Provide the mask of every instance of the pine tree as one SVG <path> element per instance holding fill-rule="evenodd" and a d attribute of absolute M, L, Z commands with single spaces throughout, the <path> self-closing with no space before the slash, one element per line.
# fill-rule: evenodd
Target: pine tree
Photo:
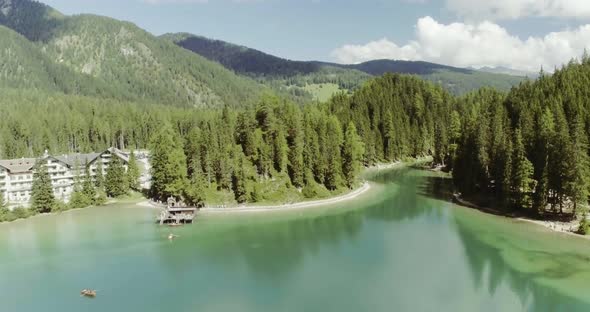
<path fill-rule="evenodd" d="M 347 187 L 352 188 L 360 170 L 362 165 L 362 161 L 364 153 L 364 147 L 353 122 L 349 122 L 344 135 L 344 141 L 342 149 L 342 169 Z"/>
<path fill-rule="evenodd" d="M 327 128 L 327 136 L 325 153 L 327 167 L 324 185 L 330 190 L 336 190 L 342 183 L 342 165 L 341 148 L 343 140 L 343 136 L 340 123 L 336 117 L 333 116 L 328 119 Z"/>
<path fill-rule="evenodd" d="M 571 150 L 567 152 L 569 161 L 568 162 L 569 165 L 567 174 L 568 180 L 566 184 L 566 194 L 570 197 L 573 204 L 573 214 L 575 216 L 578 204 L 588 204 L 589 171 L 590 161 L 589 162 L 587 137 L 584 131 L 582 123 L 579 119 L 574 123 Z"/>
<path fill-rule="evenodd" d="M 286 168 L 288 152 L 288 148 L 284 130 L 281 126 L 277 126 L 277 128 L 273 129 L 271 136 L 272 145 L 272 151 L 273 157 L 272 155 L 274 169 L 278 172 L 283 172 Z"/>
<path fill-rule="evenodd" d="M 117 156 L 113 154 L 111 160 L 107 169 L 105 180 L 105 189 L 107 196 L 112 197 L 116 197 L 124 195 L 127 193 L 129 185 L 126 179 L 126 175 L 124 166 L 121 159 Z"/>
<path fill-rule="evenodd" d="M 95 183 L 96 187 L 100 190 L 104 187 L 104 177 L 103 170 L 104 172 L 102 158 L 99 157 L 96 161 L 96 168 Z"/>
<path fill-rule="evenodd" d="M 46 164 L 46 160 L 38 160 L 34 168 L 31 201 L 31 209 L 38 213 L 46 213 L 51 212 L 56 202 L 54 194 L 51 179 Z"/>
<path fill-rule="evenodd" d="M 506 138 L 506 141 L 501 158 L 502 166 L 502 170 L 501 187 L 499 191 L 500 195 L 500 202 L 504 208 L 509 208 L 512 204 L 513 197 L 512 199 L 513 187 L 512 183 L 513 169 L 513 146 L 511 138 Z"/>
<path fill-rule="evenodd" d="M 567 195 L 567 188 L 568 176 L 570 165 L 570 158 L 572 150 L 570 136 L 566 118 L 562 108 L 559 106 L 554 114 L 555 118 L 555 134 L 552 141 L 550 152 L 548 168 L 548 175 L 549 187 L 552 191 L 553 195 L 553 200 L 552 207 L 555 211 L 555 204 L 559 204 L 560 213 L 563 213 L 563 204 Z"/>
<path fill-rule="evenodd" d="M 549 184 L 549 169 L 548 169 L 550 158 L 555 128 L 553 115 L 550 109 L 546 108 L 538 123 L 539 132 L 535 148 L 536 153 L 535 154 L 536 159 L 534 163 L 536 180 L 538 181 L 533 198 L 533 204 L 534 208 L 537 213 L 544 213 L 548 202 Z"/>
<path fill-rule="evenodd" d="M 303 187 L 304 183 L 304 175 L 305 171 L 304 166 L 303 152 L 304 148 L 304 134 L 302 124 L 301 114 L 299 108 L 293 105 L 288 106 L 287 119 L 287 133 L 288 155 L 288 165 L 287 167 L 291 182 L 295 187 Z"/>
<path fill-rule="evenodd" d="M 129 189 L 135 190 L 138 191 L 140 190 L 139 177 L 140 179 L 140 172 L 135 155 L 133 151 L 132 150 L 129 156 L 129 157 L 127 173 L 127 180 L 129 183 Z"/>
<path fill-rule="evenodd" d="M 7 209 L 7 205 L 2 191 L 0 191 L 0 211 L 5 211 Z"/>
<path fill-rule="evenodd" d="M 89 206 L 89 201 L 84 195 L 82 191 L 81 173 L 80 166 L 78 159 L 76 159 L 74 165 L 74 180 L 73 191 L 70 198 L 69 205 L 70 208 L 81 208 Z"/>
<path fill-rule="evenodd" d="M 321 179 L 314 175 L 315 168 L 319 167 L 317 164 L 320 158 L 320 149 L 317 132 L 314 130 L 311 119 L 311 112 L 306 112 L 304 120 L 304 144 L 303 157 L 305 172 L 304 171 L 305 184 L 309 184 L 313 182 L 320 181 Z"/>
<path fill-rule="evenodd" d="M 236 157 L 234 168 L 232 175 L 232 189 L 234 193 L 235 200 L 239 203 L 245 203 L 248 199 L 248 194 L 246 186 L 246 178 L 247 180 L 245 165 L 245 158 L 241 149 L 241 146 L 237 146 L 235 153 L 235 159 Z"/>
<path fill-rule="evenodd" d="M 532 163 L 527 159 L 520 129 L 516 129 L 514 136 L 514 143 L 512 179 L 511 183 L 513 190 L 513 196 L 515 204 L 519 208 L 526 208 L 530 207 L 530 194 L 534 187 L 535 182 L 532 177 L 533 177 L 534 169 Z"/>
<path fill-rule="evenodd" d="M 192 172 L 189 184 L 184 191 L 184 197 L 186 204 L 197 207 L 201 207 L 205 205 L 205 191 L 207 183 L 206 178 L 203 172 L 201 162 L 199 157 L 195 157 L 193 161 L 190 162 L 192 167 L 191 172 Z"/>
<path fill-rule="evenodd" d="M 180 140 L 175 132 L 171 129 L 169 125 L 165 125 L 153 139 L 151 143 L 151 150 L 152 196 L 159 200 L 166 201 L 169 197 L 173 197 L 177 199 L 181 198 L 186 188 L 187 178 L 186 158 Z"/>
<path fill-rule="evenodd" d="M 96 195 L 97 195 L 94 183 L 93 184 L 92 177 L 90 171 L 90 167 L 87 161 L 84 166 L 84 175 L 82 185 L 82 192 L 85 198 L 86 198 L 88 202 L 86 206 L 90 205 L 95 203 Z"/>

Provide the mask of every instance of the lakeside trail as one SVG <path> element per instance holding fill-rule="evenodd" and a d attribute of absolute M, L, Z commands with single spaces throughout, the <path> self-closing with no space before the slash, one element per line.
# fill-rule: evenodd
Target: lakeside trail
<path fill-rule="evenodd" d="M 246 205 L 242 207 L 220 208 L 203 208 L 198 211 L 208 213 L 222 213 L 245 212 L 258 212 L 279 211 L 301 209 L 338 203 L 340 202 L 354 199 L 368 191 L 371 187 L 370 182 L 364 182 L 361 187 L 342 195 L 335 197 L 324 199 L 311 201 L 307 201 L 290 204 L 262 206 L 250 206 Z"/>
<path fill-rule="evenodd" d="M 297 203 L 277 205 L 263 205 L 259 206 L 249 205 L 245 205 L 236 207 L 218 208 L 203 208 L 199 209 L 199 212 L 204 213 L 230 213 L 259 212 L 282 211 L 300 209 L 333 204 L 354 199 L 370 190 L 371 186 L 370 182 L 364 182 L 361 187 L 342 195 L 334 197 L 318 200 L 298 202 Z M 162 208 L 162 206 L 150 201 L 144 201 L 137 204 L 138 206 L 156 208 Z"/>
<path fill-rule="evenodd" d="M 590 240 L 590 236 L 586 235 L 580 235 L 575 233 L 579 226 L 579 221 L 576 220 L 568 222 L 545 220 L 538 220 L 520 216 L 512 216 L 490 208 L 480 206 L 473 203 L 462 198 L 457 194 L 453 194 L 453 198 L 455 203 L 465 207 L 476 209 L 484 213 L 492 214 L 506 218 L 518 222 L 524 222 L 544 227 L 544 228 L 553 232 Z"/>

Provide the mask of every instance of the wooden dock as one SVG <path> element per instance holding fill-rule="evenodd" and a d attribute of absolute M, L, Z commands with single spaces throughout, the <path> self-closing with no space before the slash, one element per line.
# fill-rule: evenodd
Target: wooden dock
<path fill-rule="evenodd" d="M 198 208 L 194 207 L 185 206 L 169 200 L 167 207 L 162 210 L 157 218 L 157 222 L 161 225 L 167 224 L 172 225 L 191 224 L 196 216 Z"/>

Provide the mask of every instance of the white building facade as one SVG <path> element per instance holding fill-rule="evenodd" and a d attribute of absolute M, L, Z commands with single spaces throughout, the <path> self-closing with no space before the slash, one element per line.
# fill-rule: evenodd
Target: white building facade
<path fill-rule="evenodd" d="M 73 154 L 57 156 L 44 155 L 38 159 L 32 158 L 25 158 L 9 160 L 0 160 L 0 193 L 1 193 L 10 210 L 19 207 L 28 207 L 30 204 L 35 163 L 39 160 L 46 160 L 46 164 L 50 178 L 51 178 L 55 197 L 67 203 L 69 201 L 74 189 L 76 178 L 82 178 L 85 174 L 85 166 L 88 165 L 91 176 L 95 178 L 100 163 L 102 163 L 103 175 L 105 175 L 113 156 L 121 159 L 126 171 L 129 159 L 129 155 L 115 148 L 109 148 L 101 153 L 81 154 Z"/>

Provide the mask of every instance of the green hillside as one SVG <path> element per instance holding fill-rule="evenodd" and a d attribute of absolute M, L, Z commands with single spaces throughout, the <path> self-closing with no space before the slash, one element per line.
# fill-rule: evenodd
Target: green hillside
<path fill-rule="evenodd" d="M 5 74 L 0 79 L 0 84 L 8 87 L 39 88 L 60 91 L 64 93 L 145 101 L 174 105 L 186 105 L 198 107 L 211 107 L 225 104 L 236 106 L 251 103 L 266 89 L 251 79 L 238 76 L 218 64 L 180 48 L 166 40 L 158 38 L 130 23 L 104 17 L 85 15 L 66 17 L 45 6 L 29 0 L 18 1 L 0 0 L 0 23 L 22 34 L 27 40 L 5 29 L 1 31 L 0 55 L 8 55 L 0 61 Z M 43 28 L 44 32 L 36 31 Z"/>
<path fill-rule="evenodd" d="M 478 71 L 424 62 L 385 60 L 379 60 L 351 65 L 345 65 L 325 62 L 303 61 L 295 61 L 284 59 L 256 50 L 226 42 L 183 33 L 184 34 L 167 34 L 161 37 L 174 42 L 180 46 L 221 64 L 237 73 L 261 80 L 277 89 L 286 86 L 293 92 L 308 92 L 319 87 L 308 87 L 317 84 L 338 84 L 341 90 L 354 90 L 373 77 L 382 75 L 386 73 L 396 73 L 417 75 L 424 79 L 437 83 L 455 94 L 463 94 L 485 86 L 497 88 L 506 91 L 524 80 L 524 77 Z M 312 93 L 313 97 L 320 98 L 319 94 Z"/>

